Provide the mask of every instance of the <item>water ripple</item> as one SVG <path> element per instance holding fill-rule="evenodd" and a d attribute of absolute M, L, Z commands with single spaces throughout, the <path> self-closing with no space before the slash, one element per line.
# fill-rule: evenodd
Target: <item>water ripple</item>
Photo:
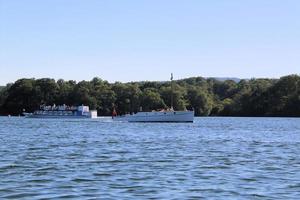
<path fill-rule="evenodd" d="M 0 199 L 99 199 L 210 199 L 300 199 L 300 119 L 292 118 L 197 118 L 194 124 L 176 124 L 114 123 L 108 118 L 103 118 L 99 120 L 47 120 L 0 117 Z"/>

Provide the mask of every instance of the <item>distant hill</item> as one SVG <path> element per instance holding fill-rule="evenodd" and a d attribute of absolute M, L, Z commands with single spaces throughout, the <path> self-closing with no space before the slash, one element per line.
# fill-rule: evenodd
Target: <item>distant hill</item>
<path fill-rule="evenodd" d="M 6 86 L 0 86 L 0 92 L 4 87 Z"/>
<path fill-rule="evenodd" d="M 211 78 L 215 79 L 219 81 L 222 81 L 231 80 L 237 83 L 241 81 L 242 80 L 246 80 L 248 79 L 243 79 L 232 77 L 208 77 L 206 78 Z"/>

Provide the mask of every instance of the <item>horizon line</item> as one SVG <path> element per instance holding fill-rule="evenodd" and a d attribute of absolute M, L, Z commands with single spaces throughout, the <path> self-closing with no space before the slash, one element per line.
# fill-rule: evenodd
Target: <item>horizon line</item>
<path fill-rule="evenodd" d="M 1 83 L 0 86 L 4 86 L 8 84 L 12 84 L 21 79 L 35 79 L 33 80 L 40 79 L 53 79 L 57 82 L 59 80 L 70 81 L 74 81 L 77 83 L 83 81 L 90 81 L 94 79 L 94 78 L 98 78 L 102 80 L 102 81 L 106 81 L 111 84 L 118 82 L 123 83 L 142 82 L 164 82 L 169 81 L 168 79 L 164 80 L 137 80 L 125 81 L 113 80 L 109 80 L 102 78 L 98 76 L 95 76 L 89 79 L 80 79 L 82 80 L 74 79 L 55 78 L 51 77 L 23 77 L 19 78 L 14 81 L 12 81 L 5 83 Z M 242 80 L 261 79 L 279 79 L 282 77 L 293 75 L 298 75 L 298 76 L 300 75 L 296 73 L 292 73 L 290 74 L 282 75 L 278 77 L 253 77 L 249 78 L 242 77 L 244 78 L 239 77 L 215 76 L 199 76 L 180 77 L 176 79 L 173 80 L 180 80 L 199 77 L 207 79 L 211 78 L 216 79 L 221 79 L 230 80 L 235 79 Z"/>

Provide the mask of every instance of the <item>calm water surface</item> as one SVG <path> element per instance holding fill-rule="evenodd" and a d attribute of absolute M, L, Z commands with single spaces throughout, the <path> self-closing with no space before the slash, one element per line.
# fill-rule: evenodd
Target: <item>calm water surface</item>
<path fill-rule="evenodd" d="M 196 118 L 195 122 L 186 124 L 172 123 L 163 124 L 159 123 L 124 123 L 112 122 L 108 119 L 86 120 L 72 120 L 32 119 L 0 117 L 0 199 L 56 199 L 60 198 L 81 199 L 197 199 L 201 198 L 214 199 L 300 199 L 300 119 L 294 118 Z"/>

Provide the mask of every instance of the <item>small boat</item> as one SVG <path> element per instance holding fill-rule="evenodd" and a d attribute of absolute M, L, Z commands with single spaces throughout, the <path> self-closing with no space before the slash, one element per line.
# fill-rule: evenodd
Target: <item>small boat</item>
<path fill-rule="evenodd" d="M 34 111 L 33 113 L 29 113 L 23 112 L 23 115 L 27 118 L 97 118 L 97 112 L 96 110 L 92 110 L 90 111 L 88 106 L 84 106 L 84 105 L 76 107 L 72 106 L 65 106 L 67 105 L 58 106 L 52 105 L 54 106 L 46 106 L 42 105 L 39 110 Z"/>
<path fill-rule="evenodd" d="M 138 112 L 134 114 L 128 114 L 121 116 L 117 116 L 116 110 L 114 108 L 113 112 L 112 117 L 114 121 L 138 122 L 193 122 L 194 120 L 194 111 L 190 111 L 186 110 L 182 111 L 175 111 L 173 108 L 173 74 L 171 74 L 171 91 L 172 89 L 171 98 L 171 109 L 158 111 L 144 112 Z"/>

